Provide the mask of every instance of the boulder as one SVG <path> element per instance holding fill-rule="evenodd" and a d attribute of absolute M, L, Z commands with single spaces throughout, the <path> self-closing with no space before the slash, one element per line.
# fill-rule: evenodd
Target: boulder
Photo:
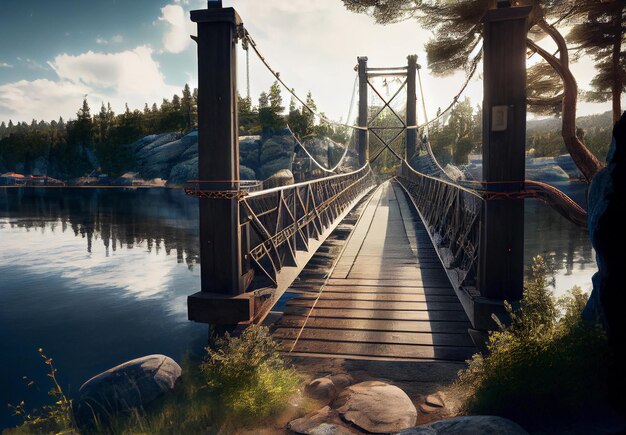
<path fill-rule="evenodd" d="M 288 425 L 288 429 L 293 432 L 300 434 L 315 435 L 350 435 L 360 433 L 345 426 L 336 410 L 332 410 L 329 406 L 325 406 L 324 408 L 292 421 Z"/>
<path fill-rule="evenodd" d="M 263 188 L 268 189 L 281 186 L 285 186 L 294 184 L 294 177 L 292 173 L 289 169 L 282 169 L 275 173 L 267 179 L 263 181 Z"/>
<path fill-rule="evenodd" d="M 389 384 L 377 381 L 367 381 L 347 387 L 339 396 L 334 404 L 338 411 L 344 419 L 371 433 L 384 433 L 397 432 L 410 427 L 414 425 L 417 417 L 417 411 L 411 400 L 404 391 L 397 387 Z"/>
<path fill-rule="evenodd" d="M 256 180 L 256 174 L 254 170 L 244 165 L 240 165 L 240 179 L 243 180 Z"/>
<path fill-rule="evenodd" d="M 588 230 L 596 256 L 598 271 L 592 278 L 593 289 L 582 316 L 591 321 L 600 319 L 607 331 L 609 343 L 616 351 L 622 347 L 626 336 L 626 321 L 622 311 L 626 301 L 626 293 L 624 289 L 623 269 L 626 262 L 626 251 L 623 244 L 626 239 L 626 228 L 624 224 L 624 209 L 626 205 L 626 111 L 613 129 L 613 139 L 607 157 L 607 166 L 594 176 L 589 190 L 588 209 Z M 613 382 L 612 388 L 619 392 L 617 383 Z M 616 379 L 624 380 L 624 376 L 620 372 Z M 624 387 L 626 380 L 619 382 Z M 621 398 L 621 393 L 617 393 Z"/>
<path fill-rule="evenodd" d="M 81 386 L 77 397 L 74 401 L 74 413 L 77 423 L 81 427 L 87 426 L 94 421 L 94 416 L 104 422 L 110 416 L 136 408 L 141 408 L 173 389 L 182 372 L 181 367 L 172 359 L 164 355 L 155 354 L 135 359 L 112 368 L 90 379 Z"/>
<path fill-rule="evenodd" d="M 350 374 L 344 373 L 340 373 L 335 375 L 330 376 L 330 378 L 334 384 L 337 389 L 338 390 L 342 390 L 353 383 L 354 383 L 354 380 Z"/>
<path fill-rule="evenodd" d="M 337 395 L 337 389 L 333 381 L 328 377 L 324 377 L 315 379 L 308 384 L 305 388 L 305 393 L 308 397 L 328 403 L 335 399 Z"/>
<path fill-rule="evenodd" d="M 179 163 L 174 166 L 171 170 L 168 179 L 168 184 L 173 185 L 181 185 L 190 180 L 198 180 L 198 157 L 196 156 L 192 158 Z"/>
<path fill-rule="evenodd" d="M 465 416 L 449 419 L 440 420 L 433 423 L 418 426 L 404 430 L 397 435 L 435 435 L 444 434 L 467 435 L 474 435 L 478 434 L 485 435 L 499 435 L 503 434 L 510 435 L 523 435 L 528 434 L 524 429 L 517 424 L 505 418 L 493 416 Z"/>

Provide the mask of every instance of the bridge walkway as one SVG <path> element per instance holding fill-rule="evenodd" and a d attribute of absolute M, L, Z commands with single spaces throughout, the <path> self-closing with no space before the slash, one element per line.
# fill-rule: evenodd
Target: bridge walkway
<path fill-rule="evenodd" d="M 427 233 L 417 214 L 408 203 L 401 188 L 392 182 L 385 182 L 372 194 L 330 274 L 317 292 L 302 294 L 287 301 L 285 310 L 273 336 L 281 342 L 283 350 L 295 356 L 309 356 L 376 360 L 465 361 L 476 351 L 467 331 L 470 324 L 448 280 Z"/>

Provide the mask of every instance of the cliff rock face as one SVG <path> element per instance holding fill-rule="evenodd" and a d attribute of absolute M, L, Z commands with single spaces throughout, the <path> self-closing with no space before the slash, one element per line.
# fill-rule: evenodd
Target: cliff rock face
<path fill-rule="evenodd" d="M 160 178 L 168 180 L 168 184 L 182 184 L 188 180 L 198 179 L 198 141 L 197 130 L 184 136 L 178 134 L 168 133 L 148 136 L 132 144 L 132 148 L 135 155 L 135 170 L 144 179 Z M 264 140 L 257 136 L 248 136 L 240 137 L 240 177 L 244 180 L 262 179 L 268 178 L 277 172 L 284 169 L 290 169 L 295 145 L 294 139 L 286 132 L 281 132 Z"/>
<path fill-rule="evenodd" d="M 616 348 L 622 346 L 626 337 L 626 321 L 623 315 L 623 308 L 626 303 L 626 294 L 624 287 L 623 269 L 626 262 L 626 228 L 624 224 L 624 211 L 626 207 L 626 111 L 613 129 L 613 138 L 607 158 L 607 166 L 595 175 L 590 186 L 588 205 L 588 226 L 592 244 L 596 252 L 598 271 L 592 278 L 593 289 L 583 316 L 592 320 L 600 318 L 606 327 L 610 343 Z"/>

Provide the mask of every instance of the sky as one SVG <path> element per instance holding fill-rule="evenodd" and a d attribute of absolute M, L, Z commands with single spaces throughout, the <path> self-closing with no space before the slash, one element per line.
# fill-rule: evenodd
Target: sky
<path fill-rule="evenodd" d="M 188 35 L 195 34 L 194 24 L 189 20 L 189 11 L 206 7 L 206 0 L 54 0 L 0 0 L 0 121 L 24 121 L 74 118 L 85 95 L 94 113 L 103 103 L 110 102 L 115 112 L 122 112 L 126 102 L 132 110 L 180 93 L 185 83 L 193 87 L 197 84 L 196 46 Z M 371 17 L 346 11 L 341 0 L 224 0 L 224 5 L 235 7 L 263 55 L 283 79 L 303 97 L 311 91 L 319 109 L 334 119 L 346 119 L 353 88 L 357 56 L 369 56 L 369 66 L 405 66 L 407 54 L 416 54 L 421 65 L 428 116 L 432 118 L 439 107 L 445 108 L 462 85 L 465 77 L 463 72 L 444 77 L 433 77 L 428 70 L 423 46 L 433 36 L 413 21 L 383 26 L 375 24 Z M 253 100 L 272 83 L 273 79 L 252 53 L 250 59 L 250 81 Z M 572 67 L 581 89 L 587 89 L 594 74 L 593 63 L 584 58 Z M 475 105 L 482 100 L 482 83 L 478 74 L 465 92 Z M 580 102 L 578 113 L 582 115 L 610 110 L 610 103 L 593 104 Z M 245 54 L 239 50 L 239 92 L 245 96 Z M 424 120 L 420 109 L 418 123 Z"/>

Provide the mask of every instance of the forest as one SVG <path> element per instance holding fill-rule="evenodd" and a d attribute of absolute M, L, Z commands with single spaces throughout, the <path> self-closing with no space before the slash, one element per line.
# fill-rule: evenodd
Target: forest
<path fill-rule="evenodd" d="M 85 99 L 79 108 L 75 118 L 66 121 L 62 118 L 50 122 L 34 120 L 30 123 L 0 122 L 0 172 L 13 171 L 29 174 L 37 171 L 37 160 L 47 161 L 47 172 L 59 178 L 68 179 L 82 176 L 94 170 L 93 155 L 100 166 L 100 172 L 117 177 L 133 167 L 134 158 L 130 144 L 145 136 L 167 132 L 188 133 L 197 127 L 197 89 L 192 90 L 186 83 L 180 96 L 174 95 L 160 104 L 144 105 L 143 110 L 130 110 L 127 104 L 123 113 L 115 114 L 109 104 L 102 104 L 99 111 L 94 114 Z M 348 128 L 332 125 L 320 119 L 307 108 L 298 105 L 293 97 L 285 108 L 280 85 L 274 82 L 267 92 L 261 92 L 255 105 L 249 98 L 239 97 L 239 131 L 241 136 L 254 135 L 268 136 L 289 126 L 295 135 L 301 139 L 311 136 L 326 137 L 343 144 L 349 143 Z M 437 118 L 423 134 L 427 134 L 434 152 L 440 163 L 465 164 L 469 153 L 480 153 L 482 138 L 482 109 L 466 97 L 440 118 L 441 110 L 437 111 Z M 556 156 L 567 152 L 561 135 L 559 118 L 553 117 L 528 121 L 527 138 L 527 150 L 537 157 Z M 600 160 L 604 159 L 610 143 L 611 127 L 611 113 L 581 117 L 578 122 L 578 136 Z M 310 92 L 306 96 L 306 105 L 317 112 L 316 104 Z"/>

